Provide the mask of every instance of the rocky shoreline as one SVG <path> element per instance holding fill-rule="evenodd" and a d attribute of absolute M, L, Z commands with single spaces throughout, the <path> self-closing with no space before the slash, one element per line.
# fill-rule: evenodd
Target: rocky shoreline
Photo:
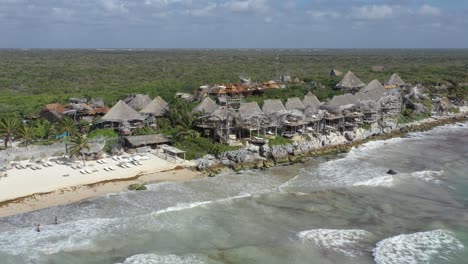
<path fill-rule="evenodd" d="M 429 118 L 419 121 L 403 124 L 398 124 L 391 122 L 387 122 L 384 124 L 374 124 L 368 129 L 362 128 L 358 128 L 353 131 L 337 132 L 333 132 L 326 135 L 303 135 L 298 138 L 291 144 L 271 146 L 265 145 L 261 146 L 251 145 L 238 150 L 230 151 L 222 153 L 216 156 L 211 155 L 207 155 L 195 161 L 197 170 L 210 172 L 225 168 L 229 168 L 234 170 L 251 169 L 259 169 L 266 168 L 281 164 L 299 162 L 308 157 L 318 156 L 327 154 L 348 152 L 352 148 L 373 140 L 383 140 L 397 137 L 401 137 L 408 133 L 422 131 L 426 131 L 438 126 L 454 123 L 467 121 L 468 117 L 467 113 L 456 114 Z"/>

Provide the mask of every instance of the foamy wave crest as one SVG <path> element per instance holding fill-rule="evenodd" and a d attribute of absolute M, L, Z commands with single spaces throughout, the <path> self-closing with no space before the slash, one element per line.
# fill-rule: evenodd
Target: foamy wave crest
<path fill-rule="evenodd" d="M 378 242 L 376 247 L 373 251 L 374 259 L 377 264 L 392 264 L 397 263 L 402 264 L 423 263 L 427 263 L 438 260 L 447 259 L 455 254 L 460 250 L 464 248 L 460 241 L 455 238 L 451 232 L 443 230 L 434 230 L 434 231 L 414 233 L 415 234 L 405 234 L 389 238 Z"/>
<path fill-rule="evenodd" d="M 178 204 L 175 206 L 166 208 L 166 209 L 161 210 L 154 213 L 156 215 L 162 214 L 170 212 L 179 211 L 194 208 L 203 206 L 216 203 L 220 203 L 227 202 L 251 196 L 251 194 L 245 193 L 244 193 L 237 196 L 227 198 L 218 200 L 209 201 L 205 201 L 190 203 L 186 203 Z"/>
<path fill-rule="evenodd" d="M 90 220 L 83 220 L 57 225 L 43 227 L 40 233 L 36 232 L 34 227 L 10 231 L 0 234 L 0 251 L 8 254 L 15 255 L 25 254 L 29 260 L 36 258 L 40 254 L 45 254 L 49 255 L 63 251 L 86 250 L 91 250 L 94 248 L 93 239 L 99 233 L 101 229 L 105 229 L 111 226 L 115 226 L 119 223 L 117 219 L 94 219 Z"/>
<path fill-rule="evenodd" d="M 140 255 L 136 255 L 126 259 L 123 263 L 115 263 L 118 264 L 202 264 L 206 262 L 203 259 L 197 256 L 193 255 L 185 256 L 181 256 L 171 255 L 161 256 L 153 254 L 142 254 Z"/>
<path fill-rule="evenodd" d="M 421 171 L 413 172 L 411 175 L 416 178 L 418 179 L 429 183 L 440 184 L 442 183 L 440 179 L 443 175 L 444 173 L 443 169 L 442 171 L 432 171 L 428 170 L 430 171 Z"/>
<path fill-rule="evenodd" d="M 364 181 L 357 182 L 352 185 L 355 186 L 370 186 L 375 187 L 379 186 L 386 187 L 391 187 L 394 185 L 393 178 L 392 176 L 382 176 L 380 177 L 372 178 L 372 179 Z"/>
<path fill-rule="evenodd" d="M 346 230 L 322 229 L 318 229 L 314 230 L 305 231 L 301 232 L 297 235 L 302 242 L 313 242 L 317 246 L 323 249 L 331 250 L 342 253 L 342 254 L 353 257 L 362 255 L 366 252 L 370 251 L 370 246 L 367 246 L 365 242 L 370 240 L 373 236 L 373 234 L 367 231 L 354 229 Z"/>

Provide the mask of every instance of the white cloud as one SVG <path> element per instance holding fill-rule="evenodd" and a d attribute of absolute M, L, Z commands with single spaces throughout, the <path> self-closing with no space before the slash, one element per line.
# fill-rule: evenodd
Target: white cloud
<path fill-rule="evenodd" d="M 126 12 L 128 11 L 126 7 L 126 2 L 119 0 L 100 0 L 102 6 L 103 6 L 105 10 L 113 12 L 115 11 Z"/>
<path fill-rule="evenodd" d="M 351 16 L 355 18 L 364 19 L 383 19 L 393 17 L 395 14 L 395 8 L 391 6 L 387 5 L 367 5 L 365 6 L 357 7 L 353 7 L 352 10 Z"/>
<path fill-rule="evenodd" d="M 440 16 L 442 12 L 441 11 L 439 8 L 429 5 L 427 5 L 425 4 L 419 8 L 418 13 L 422 15 L 433 16 Z"/>
<path fill-rule="evenodd" d="M 73 10 L 66 8 L 57 7 L 53 7 L 52 10 L 54 16 L 60 19 L 68 20 L 69 19 L 73 16 L 74 12 Z"/>
<path fill-rule="evenodd" d="M 306 12 L 309 15 L 313 18 L 317 20 L 336 19 L 340 17 L 340 15 L 338 12 L 332 11 L 324 11 L 314 10 L 310 10 Z"/>
<path fill-rule="evenodd" d="M 267 0 L 230 0 L 224 4 L 224 6 L 233 11 L 238 12 L 254 12 L 263 13 L 267 11 L 268 11 L 269 6 L 268 8 Z"/>
<path fill-rule="evenodd" d="M 213 4 L 208 4 L 207 6 L 200 8 L 191 10 L 190 13 L 194 16 L 200 16 L 198 17 L 210 15 L 212 12 L 213 11 L 217 8 L 217 4 L 215 3 L 211 3 Z"/>

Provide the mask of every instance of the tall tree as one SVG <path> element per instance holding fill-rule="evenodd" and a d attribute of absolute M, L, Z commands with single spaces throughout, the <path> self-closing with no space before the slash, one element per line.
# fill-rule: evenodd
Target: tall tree
<path fill-rule="evenodd" d="M 18 128 L 20 127 L 20 123 L 18 119 L 11 117 L 4 117 L 0 119 L 0 134 L 4 139 L 4 143 L 5 149 L 7 148 L 8 144 L 11 140 L 17 133 Z"/>
<path fill-rule="evenodd" d="M 22 125 L 24 126 L 19 126 L 17 135 L 23 139 L 26 145 L 27 146 L 29 142 L 33 140 L 35 135 L 35 132 L 33 128 L 27 125 Z"/>
<path fill-rule="evenodd" d="M 70 152 L 70 158 L 76 155 L 82 154 L 81 155 L 83 161 L 83 165 L 86 166 L 85 161 L 85 156 L 83 151 L 86 149 L 90 151 L 90 147 L 88 139 L 85 136 L 81 135 L 76 135 L 71 138 L 70 145 L 69 154 Z"/>
<path fill-rule="evenodd" d="M 62 133 L 66 132 L 68 135 L 69 136 L 73 135 L 77 130 L 77 124 L 72 118 L 65 116 L 57 123 L 58 129 L 59 132 Z"/>

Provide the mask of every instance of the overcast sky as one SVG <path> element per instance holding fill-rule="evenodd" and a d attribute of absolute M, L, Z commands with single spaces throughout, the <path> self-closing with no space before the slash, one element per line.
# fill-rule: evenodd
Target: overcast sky
<path fill-rule="evenodd" d="M 0 0 L 0 48 L 468 48 L 468 0 L 298 0 Z"/>

